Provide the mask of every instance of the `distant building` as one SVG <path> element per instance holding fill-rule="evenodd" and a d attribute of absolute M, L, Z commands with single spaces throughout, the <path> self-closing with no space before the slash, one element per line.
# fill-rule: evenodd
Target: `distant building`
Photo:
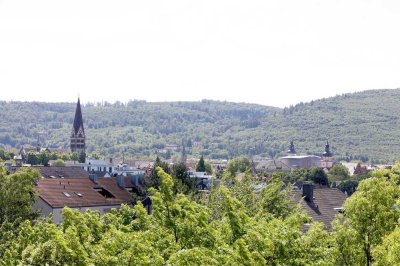
<path fill-rule="evenodd" d="M 360 175 L 365 174 L 369 172 L 368 167 L 367 165 L 361 165 L 361 163 L 358 163 L 354 168 L 353 174 L 356 175 Z"/>
<path fill-rule="evenodd" d="M 84 128 L 80 101 L 79 97 L 78 100 L 76 108 L 74 121 L 70 140 L 70 146 L 71 152 L 75 152 L 79 154 L 83 152 L 85 152 L 85 142 L 86 138 Z"/>
<path fill-rule="evenodd" d="M 327 141 L 326 145 L 325 146 L 325 150 L 323 154 L 323 157 L 321 163 L 321 167 L 324 168 L 328 169 L 332 168 L 334 163 L 333 162 L 333 156 L 330 150 L 329 142 Z"/>
<path fill-rule="evenodd" d="M 318 156 L 314 155 L 292 155 L 290 156 L 280 157 L 279 159 L 282 163 L 286 165 L 291 169 L 306 169 L 314 167 L 321 167 L 321 162 L 322 158 Z"/>
<path fill-rule="evenodd" d="M 261 160 L 255 163 L 254 169 L 256 173 L 270 174 L 276 172 L 290 172 L 291 168 L 280 160 L 277 160 L 269 159 L 267 160 Z"/>

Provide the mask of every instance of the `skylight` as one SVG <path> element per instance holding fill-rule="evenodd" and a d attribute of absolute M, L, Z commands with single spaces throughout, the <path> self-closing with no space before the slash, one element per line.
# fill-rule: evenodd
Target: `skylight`
<path fill-rule="evenodd" d="M 79 197 L 83 197 L 83 194 L 79 193 L 80 192 L 75 192 L 75 194 Z"/>
<path fill-rule="evenodd" d="M 66 192 L 63 192 L 64 195 L 69 198 L 70 197 L 72 196 L 68 193 Z"/>

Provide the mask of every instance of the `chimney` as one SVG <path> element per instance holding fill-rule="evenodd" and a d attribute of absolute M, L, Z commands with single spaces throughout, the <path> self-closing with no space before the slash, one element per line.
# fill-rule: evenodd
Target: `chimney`
<path fill-rule="evenodd" d="M 89 178 L 93 183 L 97 184 L 97 182 L 98 178 L 96 174 L 91 174 L 90 173 Z"/>
<path fill-rule="evenodd" d="M 113 162 L 113 158 L 111 156 L 109 159 L 109 163 L 112 164 Z"/>
<path fill-rule="evenodd" d="M 311 183 L 304 183 L 303 186 L 303 191 L 302 195 L 305 199 L 305 201 L 309 202 L 313 202 L 313 184 Z"/>
<path fill-rule="evenodd" d="M 117 182 L 117 184 L 120 188 L 124 188 L 125 187 L 124 180 L 124 176 L 120 175 L 119 174 L 116 178 Z"/>

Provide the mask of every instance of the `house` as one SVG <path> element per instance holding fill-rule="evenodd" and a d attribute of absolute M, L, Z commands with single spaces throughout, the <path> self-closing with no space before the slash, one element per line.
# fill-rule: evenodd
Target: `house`
<path fill-rule="evenodd" d="M 357 164 L 354 168 L 353 174 L 356 175 L 360 175 L 365 174 L 369 172 L 367 165 L 361 165 L 361 163 L 357 163 Z"/>
<path fill-rule="evenodd" d="M 83 170 L 82 168 L 78 167 L 55 167 L 35 166 L 31 166 L 30 168 L 38 170 L 43 178 L 75 178 L 89 178 L 89 173 Z M 10 168 L 10 173 L 13 173 L 22 167 L 15 167 L 15 166 Z"/>
<path fill-rule="evenodd" d="M 123 204 L 127 204 L 131 206 L 131 193 L 126 189 L 123 178 L 98 178 L 92 175 L 91 178 L 79 178 L 57 179 L 42 179 L 38 181 L 35 187 L 39 194 L 39 196 L 34 206 L 44 216 L 52 215 L 53 222 L 58 223 L 62 221 L 61 212 L 64 207 L 67 207 L 84 212 L 88 209 L 98 211 L 100 215 L 110 212 L 114 208 L 118 209 Z"/>
<path fill-rule="evenodd" d="M 303 183 L 302 190 L 297 189 L 291 190 L 291 200 L 294 205 L 300 204 L 301 209 L 306 212 L 308 216 L 312 218 L 313 221 L 320 222 L 324 223 L 327 229 L 330 230 L 332 229 L 332 223 L 336 216 L 338 214 L 342 211 L 342 207 L 347 197 L 346 195 L 339 190 L 335 188 L 331 188 L 324 186 L 316 185 L 309 183 Z"/>

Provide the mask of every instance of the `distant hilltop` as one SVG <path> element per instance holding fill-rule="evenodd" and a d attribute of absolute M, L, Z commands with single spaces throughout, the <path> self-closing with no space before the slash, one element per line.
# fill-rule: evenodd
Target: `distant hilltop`
<path fill-rule="evenodd" d="M 399 159 L 400 124 L 399 115 L 400 89 L 395 90 L 373 90 L 337 96 L 281 108 L 271 107 L 253 104 L 224 102 L 207 100 L 196 102 L 159 102 L 131 101 L 126 104 L 117 103 L 90 104 L 82 105 L 83 119 L 86 136 L 86 151 L 88 155 L 94 151 L 104 155 L 119 155 L 123 153 L 141 157 L 157 154 L 168 157 L 177 156 L 184 145 L 186 154 L 201 155 L 215 159 L 225 159 L 243 155 L 251 156 L 276 157 L 281 156 L 286 152 L 288 140 L 295 140 L 297 151 L 303 154 L 319 154 L 328 139 L 336 160 L 354 160 L 369 161 L 373 163 L 391 163 Z M 36 146 L 38 138 L 48 147 L 59 148 L 69 148 L 76 103 L 56 103 L 16 102 L 1 102 L 0 109 L 0 147 L 8 149 L 24 146 Z"/>

